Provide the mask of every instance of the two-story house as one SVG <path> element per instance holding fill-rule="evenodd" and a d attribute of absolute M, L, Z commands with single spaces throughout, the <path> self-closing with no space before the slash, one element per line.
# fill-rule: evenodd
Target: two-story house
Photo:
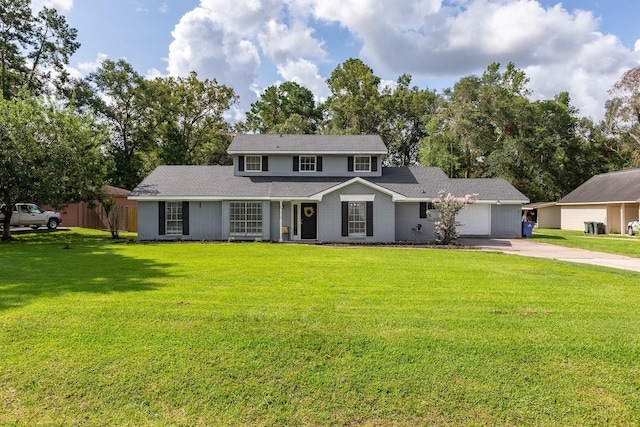
<path fill-rule="evenodd" d="M 363 135 L 237 135 L 227 149 L 234 159 L 234 166 L 160 166 L 132 191 L 130 198 L 138 201 L 138 239 L 143 240 L 226 240 L 305 241 L 352 243 L 388 243 L 406 241 L 429 241 L 435 238 L 433 201 L 441 190 L 460 196 L 478 194 L 478 201 L 458 215 L 465 225 L 460 228 L 461 234 L 500 237 L 521 237 L 521 204 L 529 202 L 526 197 L 503 179 L 449 179 L 440 168 L 400 167 L 383 167 L 382 162 L 388 150 L 379 136 Z"/>

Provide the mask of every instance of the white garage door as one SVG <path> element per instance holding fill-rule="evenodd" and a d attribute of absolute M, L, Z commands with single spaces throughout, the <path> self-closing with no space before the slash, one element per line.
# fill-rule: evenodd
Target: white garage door
<path fill-rule="evenodd" d="M 458 227 L 459 235 L 476 236 L 486 236 L 490 235 L 490 205 L 484 204 L 472 204 L 458 213 L 458 220 L 465 225 Z"/>

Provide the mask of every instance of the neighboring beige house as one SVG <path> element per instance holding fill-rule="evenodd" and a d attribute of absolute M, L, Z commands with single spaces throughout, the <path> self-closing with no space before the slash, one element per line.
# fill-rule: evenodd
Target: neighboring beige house
<path fill-rule="evenodd" d="M 523 213 L 523 221 L 531 221 L 535 222 L 537 227 L 541 228 L 560 229 L 561 227 L 561 209 L 556 202 L 537 202 L 523 205 L 522 209 Z"/>
<path fill-rule="evenodd" d="M 627 224 L 640 217 L 640 169 L 628 170 L 597 175 L 587 181 L 556 203 L 560 210 L 560 228 L 566 230 L 585 230 L 585 222 L 599 222 L 605 224 L 606 233 L 625 233 Z"/>

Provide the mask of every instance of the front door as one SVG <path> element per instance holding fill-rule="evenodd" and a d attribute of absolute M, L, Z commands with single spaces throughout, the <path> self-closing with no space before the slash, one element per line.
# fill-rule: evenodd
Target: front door
<path fill-rule="evenodd" d="M 317 203 L 301 203 L 301 239 L 310 239 L 314 240 L 317 239 Z"/>

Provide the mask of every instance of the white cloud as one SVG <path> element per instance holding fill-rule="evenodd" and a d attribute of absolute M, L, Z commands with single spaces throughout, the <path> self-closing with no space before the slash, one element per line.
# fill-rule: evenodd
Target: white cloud
<path fill-rule="evenodd" d="M 295 58 L 305 57 L 310 58 L 322 59 L 326 57 L 326 53 L 323 47 L 323 43 L 312 37 L 313 29 L 308 27 L 299 21 L 290 26 L 272 19 L 265 24 L 263 31 L 258 36 L 263 53 L 277 63 L 285 62 Z"/>
<path fill-rule="evenodd" d="M 160 70 L 154 68 L 147 70 L 147 74 L 146 72 L 145 78 L 151 80 L 160 77 L 166 77 Z"/>
<path fill-rule="evenodd" d="M 246 106 L 255 100 L 255 93 L 274 81 L 260 82 L 260 76 L 270 69 L 284 80 L 293 80 L 311 89 L 320 100 L 327 96 L 326 77 L 320 75 L 319 66 L 327 64 L 334 68 L 347 58 L 337 51 L 345 47 L 327 42 L 333 35 L 322 30 L 339 28 L 347 32 L 360 46 L 360 57 L 384 79 L 393 80 L 402 73 L 412 74 L 415 82 L 447 78 L 456 81 L 464 75 L 481 73 L 492 62 L 513 62 L 529 76 L 535 97 L 548 99 L 562 91 L 569 91 L 574 104 L 585 115 L 601 118 L 607 91 L 625 70 L 640 65 L 640 39 L 636 44 L 635 53 L 625 48 L 616 36 L 599 33 L 600 21 L 589 11 L 568 11 L 559 3 L 552 7 L 545 7 L 537 0 L 421 0 L 415 1 L 371 0 L 201 0 L 200 6 L 184 15 L 174 31 L 168 58 L 168 72 L 172 75 L 184 75 L 194 69 L 203 77 L 213 78 L 234 88 Z"/>
<path fill-rule="evenodd" d="M 45 7 L 57 9 L 60 12 L 66 12 L 71 10 L 73 6 L 73 0 L 31 0 L 31 6 L 33 11 L 38 11 Z"/>
<path fill-rule="evenodd" d="M 316 102 L 324 102 L 330 94 L 329 88 L 327 86 L 325 80 L 319 73 L 317 65 L 310 61 L 301 59 L 296 61 L 289 61 L 283 64 L 278 64 L 278 73 L 287 81 L 292 81 L 304 86 L 314 93 Z"/>
<path fill-rule="evenodd" d="M 85 75 L 90 73 L 96 70 L 101 64 L 104 60 L 108 59 L 108 55 L 104 53 L 99 53 L 94 61 L 86 62 L 79 63 L 77 68 L 81 73 Z"/>

